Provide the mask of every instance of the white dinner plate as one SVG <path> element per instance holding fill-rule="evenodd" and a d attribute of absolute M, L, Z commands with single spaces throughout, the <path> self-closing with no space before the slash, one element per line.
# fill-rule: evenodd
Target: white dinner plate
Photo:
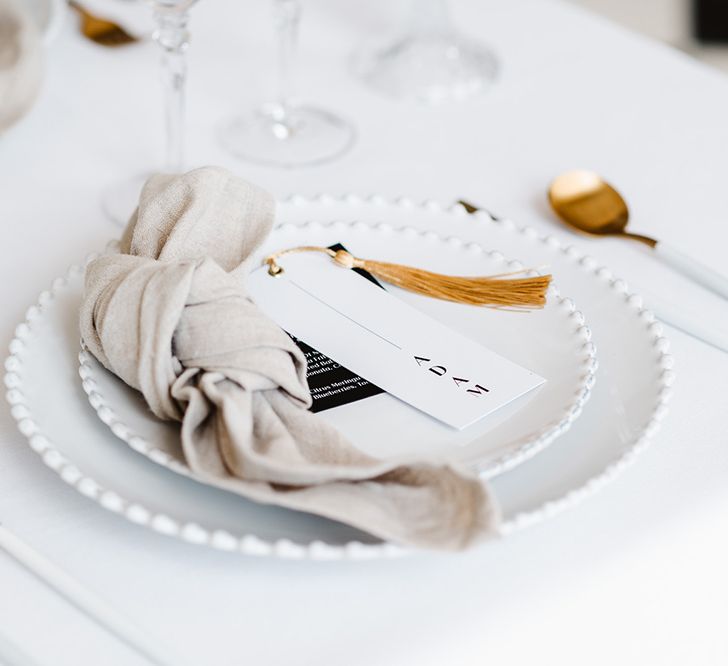
<path fill-rule="evenodd" d="M 549 291 L 544 309 L 527 313 L 479 308 L 425 297 L 388 286 L 389 292 L 477 342 L 546 379 L 546 384 L 463 430 L 457 431 L 385 393 L 320 413 L 321 417 L 345 434 L 359 448 L 377 458 L 410 457 L 458 460 L 489 478 L 516 466 L 539 452 L 567 430 L 580 413 L 593 385 L 596 359 L 590 331 L 571 299 L 561 296 L 554 286 Z M 434 233 L 407 228 L 336 221 L 328 224 L 312 222 L 278 225 L 260 249 L 251 265 L 258 266 L 261 258 L 274 251 L 304 245 L 328 246 L 340 242 L 356 255 L 412 265 L 447 274 L 484 275 L 504 273 L 524 269 L 518 261 L 506 259 L 500 252 L 451 236 L 445 238 Z M 81 355 L 83 385 L 94 408 L 115 434 L 152 460 L 185 474 L 190 474 L 179 444 L 179 424 L 157 420 L 149 411 L 140 394 L 104 368 L 87 352 Z"/>
<path fill-rule="evenodd" d="M 77 319 L 82 269 L 77 267 L 40 297 L 39 304 L 28 309 L 28 320 L 18 327 L 6 365 L 7 396 L 20 429 L 43 460 L 67 482 L 108 509 L 164 533 L 227 550 L 284 557 L 359 558 L 401 554 L 402 549 L 337 523 L 306 514 L 254 504 L 152 464 L 113 437 L 87 404 L 76 375 Z M 571 429 L 539 455 L 490 482 L 503 509 L 502 535 L 544 518 L 582 499 L 613 477 L 644 446 L 664 411 L 672 375 L 661 327 L 622 282 L 573 248 L 564 248 L 530 230 L 517 230 L 510 222 L 496 223 L 483 214 L 470 219 L 459 206 L 445 211 L 431 204 L 419 208 L 404 201 L 392 206 L 378 199 L 366 203 L 354 198 L 308 201 L 298 198 L 280 207 L 279 218 L 290 222 L 352 220 L 438 230 L 500 250 L 505 256 L 520 256 L 533 267 L 548 264 L 559 285 L 583 304 L 602 360 L 591 400 Z"/>

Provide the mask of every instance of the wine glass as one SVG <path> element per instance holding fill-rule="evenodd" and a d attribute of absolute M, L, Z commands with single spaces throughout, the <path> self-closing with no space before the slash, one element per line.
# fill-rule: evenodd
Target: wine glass
<path fill-rule="evenodd" d="M 431 104 L 463 100 L 490 87 L 497 74 L 497 61 L 493 53 L 486 46 L 463 37 L 455 28 L 450 19 L 446 0 L 413 0 L 410 18 L 405 29 L 394 39 L 361 49 L 353 58 L 353 68 L 356 74 L 372 87 L 390 96 Z"/>
<path fill-rule="evenodd" d="M 186 84 L 186 53 L 189 43 L 189 32 L 187 27 L 189 19 L 189 9 L 197 0 L 146 0 L 152 9 L 155 26 L 152 39 L 161 47 L 164 94 L 165 140 L 165 161 L 162 171 L 169 173 L 177 173 L 183 170 L 184 163 L 185 90 Z M 139 195 L 144 184 L 152 171 L 130 178 L 109 188 L 102 197 L 102 205 L 108 217 L 116 223 L 125 224 L 138 203 Z"/>
<path fill-rule="evenodd" d="M 295 101 L 293 88 L 294 80 L 293 70 L 301 12 L 301 0 L 272 0 L 278 43 L 278 92 L 276 99 L 242 115 L 236 116 L 222 124 L 219 133 L 219 140 L 225 149 L 240 159 L 270 166 L 293 167 L 323 163 L 338 157 L 347 151 L 353 143 L 355 134 L 351 125 L 336 115 L 326 110 L 312 106 L 299 104 Z"/>

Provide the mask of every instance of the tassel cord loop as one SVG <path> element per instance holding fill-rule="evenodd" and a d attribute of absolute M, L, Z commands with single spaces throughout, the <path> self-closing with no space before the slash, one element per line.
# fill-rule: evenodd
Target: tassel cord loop
<path fill-rule="evenodd" d="M 316 246 L 301 246 L 290 248 L 273 253 L 267 256 L 263 260 L 263 264 L 268 266 L 268 271 L 271 276 L 281 275 L 284 271 L 283 267 L 278 264 L 277 260 L 282 257 L 291 254 L 314 251 L 328 254 L 331 258 L 335 258 L 336 251 L 326 247 Z"/>

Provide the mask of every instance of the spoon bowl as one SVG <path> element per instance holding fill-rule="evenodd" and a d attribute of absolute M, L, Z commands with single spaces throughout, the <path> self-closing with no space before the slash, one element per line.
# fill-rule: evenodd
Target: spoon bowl
<path fill-rule="evenodd" d="M 638 234 L 634 234 L 626 231 L 629 215 L 627 204 L 619 192 L 594 172 L 583 170 L 577 170 L 561 174 L 550 185 L 548 195 L 552 208 L 563 222 L 580 231 L 596 235 L 615 235 L 629 237 L 653 247 L 657 244 L 654 239 Z"/>

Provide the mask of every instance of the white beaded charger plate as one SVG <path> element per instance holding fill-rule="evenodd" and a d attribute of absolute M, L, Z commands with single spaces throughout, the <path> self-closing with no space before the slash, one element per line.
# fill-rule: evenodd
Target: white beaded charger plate
<path fill-rule="evenodd" d="M 74 267 L 29 309 L 27 321 L 18 327 L 6 365 L 7 396 L 20 429 L 46 464 L 58 472 L 61 478 L 104 507 L 138 523 L 191 542 L 249 554 L 318 559 L 367 558 L 402 554 L 403 550 L 345 526 L 313 516 L 254 504 L 153 464 L 113 437 L 90 409 L 76 376 L 77 314 L 83 268 Z M 534 266 L 548 264 L 561 288 L 583 303 L 603 359 L 591 399 L 572 428 L 537 456 L 490 481 L 504 512 L 503 534 L 541 520 L 589 495 L 616 475 L 648 441 L 664 412 L 673 372 L 660 326 L 622 282 L 573 248 L 564 248 L 552 239 L 543 239 L 531 230 L 518 230 L 511 222 L 496 223 L 483 214 L 471 218 L 458 206 L 445 210 L 434 205 L 414 206 L 406 201 L 391 205 L 377 198 L 366 203 L 353 198 L 338 200 L 326 197 L 311 201 L 296 198 L 280 207 L 278 218 L 296 225 L 314 219 L 323 224 L 336 220 L 366 219 L 396 227 L 406 226 L 457 236 L 520 258 Z"/>
<path fill-rule="evenodd" d="M 466 464 L 488 479 L 532 457 L 568 429 L 580 413 L 593 385 L 597 362 L 589 328 L 571 300 L 560 295 L 555 287 L 550 287 L 545 308 L 526 313 L 474 307 L 425 297 L 388 286 L 391 293 L 477 342 L 547 379 L 546 384 L 463 430 L 451 428 L 386 393 L 319 413 L 319 417 L 331 423 L 359 448 L 376 457 L 448 458 Z M 281 224 L 273 231 L 251 264 L 256 267 L 269 252 L 304 245 L 328 246 L 341 241 L 354 255 L 413 265 L 443 273 L 473 275 L 499 274 L 524 269 L 518 261 L 508 260 L 499 252 L 449 235 L 448 239 L 426 230 L 336 221 L 329 223 Z M 179 443 L 179 425 L 154 418 L 140 395 L 99 364 L 88 352 L 80 354 L 82 384 L 99 416 L 116 435 L 152 460 L 184 474 L 189 474 Z"/>

